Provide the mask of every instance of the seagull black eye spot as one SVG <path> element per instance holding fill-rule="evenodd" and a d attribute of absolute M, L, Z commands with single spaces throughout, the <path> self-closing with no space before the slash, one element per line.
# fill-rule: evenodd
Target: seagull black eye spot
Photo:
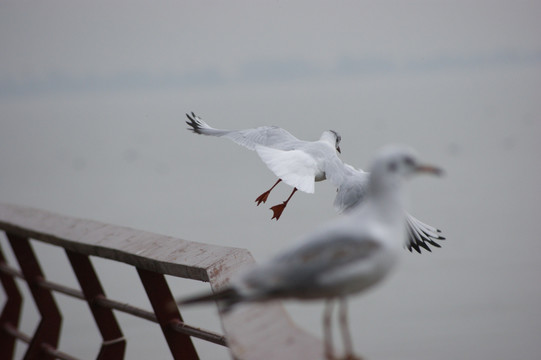
<path fill-rule="evenodd" d="M 407 166 L 412 167 L 414 166 L 415 162 L 412 158 L 408 156 L 409 157 L 405 157 L 403 161 L 404 161 L 404 162 Z"/>
<path fill-rule="evenodd" d="M 394 162 L 389 163 L 388 167 L 389 171 L 394 172 L 396 171 L 398 167 L 397 163 L 393 161 Z"/>

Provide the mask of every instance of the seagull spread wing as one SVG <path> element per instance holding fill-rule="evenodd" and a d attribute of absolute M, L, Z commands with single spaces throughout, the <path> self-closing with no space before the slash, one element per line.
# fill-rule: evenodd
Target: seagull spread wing
<path fill-rule="evenodd" d="M 233 130 L 217 129 L 212 127 L 192 112 L 191 114 L 186 114 L 189 120 L 186 122 L 194 133 L 212 136 L 228 138 L 238 144 L 252 150 L 258 145 L 277 147 L 285 149 L 290 148 L 293 144 L 302 142 L 284 129 L 274 126 L 264 126 L 256 128 L 239 130 Z"/>
<path fill-rule="evenodd" d="M 337 193 L 334 202 L 335 209 L 340 213 L 349 211 L 361 203 L 367 190 L 368 178 L 368 173 L 354 167 L 343 162 L 336 155 L 326 162 L 325 171 L 326 177 L 337 189 Z"/>
<path fill-rule="evenodd" d="M 443 240 L 446 238 L 441 235 L 441 231 L 431 226 L 424 223 L 419 220 L 408 214 L 407 213 L 406 219 L 409 238 L 406 244 L 407 249 L 411 251 L 414 250 L 421 254 L 421 247 L 428 251 L 432 251 L 428 245 L 429 244 L 440 249 L 441 245 L 436 242 L 436 240 Z"/>

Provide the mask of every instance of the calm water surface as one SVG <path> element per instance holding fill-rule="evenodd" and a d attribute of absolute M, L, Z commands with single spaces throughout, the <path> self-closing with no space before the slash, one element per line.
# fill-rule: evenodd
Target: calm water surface
<path fill-rule="evenodd" d="M 350 312 L 356 350 L 371 359 L 480 359 L 503 358 L 537 359 L 541 351 L 541 288 L 539 284 L 541 245 L 537 229 L 541 211 L 540 172 L 541 135 L 541 72 L 535 67 L 520 70 L 504 69 L 462 72 L 445 76 L 406 75 L 390 79 L 336 80 L 331 88 L 300 82 L 288 87 L 277 84 L 247 89 L 242 86 L 202 91 L 135 92 L 113 96 L 86 94 L 32 98 L 21 101 L 3 99 L 0 139 L 0 200 L 193 240 L 250 249 L 258 261 L 263 261 L 321 222 L 336 216 L 332 208 L 333 190 L 329 183 L 317 184 L 315 195 L 297 194 L 279 222 L 270 221 L 271 210 L 255 206 L 253 199 L 276 180 L 253 153 L 224 140 L 192 135 L 185 130 L 183 112 L 196 111 L 216 127 L 250 127 L 272 123 L 284 127 L 301 138 L 315 139 L 323 129 L 331 128 L 343 133 L 343 160 L 364 169 L 378 148 L 393 141 L 415 146 L 423 158 L 448 170 L 446 178 L 418 178 L 410 186 L 411 212 L 421 219 L 442 229 L 447 237 L 443 248 L 426 255 L 404 253 L 402 264 L 391 278 L 371 293 L 351 299 Z M 66 311 L 61 348 L 84 358 L 93 357 L 101 341 L 85 305 L 58 294 L 57 299 Z M 128 338 L 128 358 L 169 358 L 168 351 L 156 325 L 118 314 Z M 133 268 L 98 260 L 97 267 L 110 297 L 150 307 Z M 48 277 L 76 285 L 63 253 L 50 246 L 36 245 Z M 320 336 L 321 303 L 288 303 L 288 311 L 303 328 Z M 185 311 L 185 317 L 200 326 L 220 331 L 215 309 L 196 308 Z M 171 279 L 172 291 L 178 296 L 207 289 L 205 285 Z M 26 300 L 22 328 L 32 334 L 38 317 L 31 300 Z M 203 358 L 222 358 L 227 354 L 217 346 L 196 342 Z M 272 194 L 269 204 L 281 202 L 290 191 L 285 187 Z M 1 245 L 7 251 L 7 242 L 2 236 Z"/>

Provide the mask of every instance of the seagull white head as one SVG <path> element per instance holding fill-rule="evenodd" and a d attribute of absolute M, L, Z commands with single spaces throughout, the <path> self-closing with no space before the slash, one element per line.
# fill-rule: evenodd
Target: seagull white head
<path fill-rule="evenodd" d="M 400 187 L 404 180 L 418 173 L 427 173 L 440 176 L 443 172 L 440 168 L 430 165 L 419 163 L 416 153 L 411 148 L 404 146 L 398 146 L 394 145 L 386 147 L 380 151 L 372 164 L 370 179 L 370 187 L 373 192 L 377 192 L 383 188 L 387 189 L 390 187 Z"/>
<path fill-rule="evenodd" d="M 341 153 L 340 145 L 341 139 L 341 135 L 337 132 L 333 130 L 328 130 L 323 132 L 320 139 L 328 142 L 331 143 L 338 152 Z"/>

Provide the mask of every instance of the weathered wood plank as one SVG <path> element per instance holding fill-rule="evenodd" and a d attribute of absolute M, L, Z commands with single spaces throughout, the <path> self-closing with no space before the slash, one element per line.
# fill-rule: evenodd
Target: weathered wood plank
<path fill-rule="evenodd" d="M 46 211 L 6 204 L 0 204 L 0 228 L 8 232 L 24 237 L 28 237 L 65 248 L 81 254 L 97 256 L 122 262 L 144 269 L 164 274 L 204 281 L 208 281 L 207 270 L 216 262 L 222 259 L 236 256 L 247 252 L 247 250 L 229 247 L 215 246 L 208 244 L 187 241 L 171 237 L 114 225 L 105 224 L 97 221 L 76 219 L 51 213 Z"/>

